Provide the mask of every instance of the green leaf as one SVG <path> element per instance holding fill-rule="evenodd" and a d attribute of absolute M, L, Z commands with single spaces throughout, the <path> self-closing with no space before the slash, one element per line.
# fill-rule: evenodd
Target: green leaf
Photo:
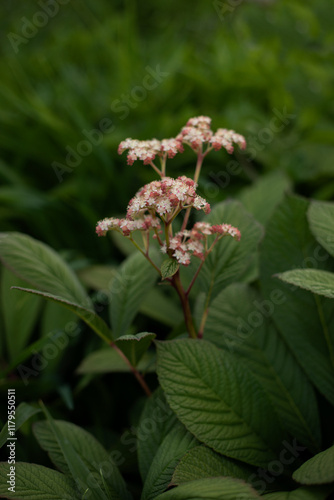
<path fill-rule="evenodd" d="M 42 411 L 40 408 L 36 408 L 26 403 L 22 402 L 16 407 L 15 414 L 15 432 L 28 420 L 34 415 Z M 1 431 L 0 436 L 0 448 L 5 444 L 8 437 L 8 421 L 6 423 Z"/>
<path fill-rule="evenodd" d="M 247 481 L 254 471 L 252 468 L 237 462 L 227 457 L 219 455 L 211 449 L 201 445 L 193 448 L 182 457 L 175 470 L 172 479 L 172 484 L 178 485 L 187 482 L 203 478 L 226 476 L 242 479 Z"/>
<path fill-rule="evenodd" d="M 103 373 L 126 372 L 130 372 L 130 367 L 119 355 L 114 349 L 106 347 L 89 354 L 81 363 L 77 369 L 77 374 L 96 374 Z M 154 354 L 152 353 L 146 352 L 142 357 L 136 368 L 141 372 L 154 371 L 155 367 L 154 364 Z"/>
<path fill-rule="evenodd" d="M 110 290 L 111 294 L 110 316 L 113 332 L 116 338 L 126 333 L 126 331 L 131 324 L 138 311 L 145 296 L 153 286 L 157 278 L 157 272 L 145 258 L 141 254 L 137 253 L 127 258 L 121 266 L 119 272 L 112 282 Z"/>
<path fill-rule="evenodd" d="M 200 479 L 183 484 L 158 496 L 155 500 L 234 500 L 238 499 L 249 500 L 260 498 L 256 491 L 249 485 L 239 480 L 226 477 L 222 477 L 220 478 Z"/>
<path fill-rule="evenodd" d="M 261 284 L 265 300 L 270 300 L 271 294 L 280 294 L 280 303 L 273 311 L 272 318 L 288 346 L 312 382 L 329 401 L 334 405 L 334 362 L 333 341 L 334 327 L 333 304 L 332 300 L 292 286 L 274 278 L 274 274 L 281 273 L 291 269 L 313 267 L 330 271 L 333 267 L 333 260 L 328 254 L 324 255 L 324 251 L 316 241 L 309 230 L 306 215 L 308 207 L 308 201 L 295 196 L 288 196 L 276 210 L 267 226 L 267 231 L 261 248 L 260 263 Z"/>
<path fill-rule="evenodd" d="M 256 377 L 270 398 L 275 409 L 281 419 L 282 425 L 292 436 L 316 453 L 321 449 L 321 429 L 317 402 L 313 388 L 306 375 L 297 362 L 276 328 L 270 323 L 270 319 L 275 309 L 280 307 L 281 295 L 273 293 L 270 298 L 265 300 L 246 285 L 240 284 L 232 284 L 219 294 L 211 304 L 204 332 L 204 338 L 212 342 L 225 351 L 232 353 L 240 358 L 240 362 L 248 366 Z M 197 309 L 201 309 L 198 303 Z"/>
<path fill-rule="evenodd" d="M 232 238 L 226 236 L 219 241 L 207 258 L 199 277 L 203 291 L 207 294 L 211 294 L 211 300 L 225 287 L 231 283 L 238 280 L 250 265 L 256 253 L 258 244 L 263 235 L 263 231 L 262 227 L 243 207 L 239 202 L 233 201 L 218 203 L 205 220 L 211 224 L 218 224 L 227 223 L 237 227 L 241 233 L 241 240 L 238 242 Z"/>
<path fill-rule="evenodd" d="M 91 500 L 108 500 L 100 484 L 100 477 L 97 478 L 91 469 L 87 465 L 86 457 L 84 458 L 77 452 L 68 436 L 65 437 L 55 421 L 52 418 L 47 409 L 43 406 L 43 410 L 46 416 L 51 432 L 51 440 L 52 446 L 56 446 L 58 455 L 62 461 L 63 465 L 66 464 L 67 469 L 75 481 L 82 494 L 87 490 L 89 490 Z"/>
<path fill-rule="evenodd" d="M 147 316 L 156 320 L 171 327 L 174 327 L 183 321 L 183 316 L 181 308 L 179 304 L 171 298 L 162 292 L 156 289 L 152 289 L 144 298 L 139 309 L 140 313 L 147 315 Z"/>
<path fill-rule="evenodd" d="M 37 288 L 93 311 L 93 306 L 88 296 L 74 273 L 59 255 L 52 249 L 43 243 L 23 234 L 12 232 L 14 233 L 0 233 L 0 258 L 6 266 L 17 275 Z"/>
<path fill-rule="evenodd" d="M 68 323 L 77 322 L 78 320 L 78 316 L 62 305 L 52 301 L 48 301 L 45 305 L 43 313 L 41 319 L 41 335 L 44 336 L 50 334 L 50 332 L 59 331 L 59 330 L 63 331 Z"/>
<path fill-rule="evenodd" d="M 175 467 L 183 455 L 190 449 L 198 444 L 198 442 L 193 435 L 189 433 L 181 423 L 177 422 L 171 431 L 164 438 L 155 456 L 147 475 L 142 492 L 141 500 L 152 500 L 166 489 L 170 483 Z"/>
<path fill-rule="evenodd" d="M 173 276 L 178 270 L 180 266 L 176 259 L 170 258 L 166 258 L 162 263 L 161 268 L 161 272 L 162 280 L 166 280 L 165 279 Z"/>
<path fill-rule="evenodd" d="M 0 497 L 4 498 L 20 500 L 43 500 L 47 498 L 49 500 L 81 500 L 82 496 L 77 491 L 74 481 L 62 474 L 56 471 L 40 465 L 16 462 L 15 467 L 15 493 L 8 491 L 7 476 L 10 467 L 8 463 L 0 463 Z"/>
<path fill-rule="evenodd" d="M 242 203 L 246 210 L 252 214 L 256 220 L 265 225 L 269 219 L 275 208 L 282 200 L 285 192 L 291 188 L 291 182 L 282 171 L 277 171 L 276 171 L 263 175 L 257 179 L 257 181 L 249 187 L 244 188 L 239 194 L 238 198 Z"/>
<path fill-rule="evenodd" d="M 64 299 L 42 291 L 22 288 L 18 287 L 14 287 L 12 288 L 29 293 L 39 295 L 43 297 L 47 300 L 53 301 L 57 303 L 62 305 L 74 313 L 78 316 L 96 333 L 105 341 L 108 343 L 112 340 L 112 334 L 109 328 L 102 318 L 97 315 L 96 313 L 77 304 L 71 302 Z"/>
<path fill-rule="evenodd" d="M 331 490 L 329 487 L 303 487 L 292 491 L 285 491 L 269 493 L 262 496 L 267 500 L 326 500 Z"/>
<path fill-rule="evenodd" d="M 294 269 L 296 270 L 286 271 L 275 275 L 283 281 L 320 295 L 330 298 L 334 298 L 334 273 L 322 270 L 312 269 Z"/>
<path fill-rule="evenodd" d="M 100 443 L 89 433 L 83 429 L 71 423 L 58 420 L 54 420 L 54 424 L 60 436 L 70 444 L 77 455 L 102 490 L 104 489 L 103 477 L 108 489 L 112 494 L 112 499 L 123 499 L 130 500 L 131 496 L 127 490 L 125 483 L 116 465 L 110 455 Z M 59 443 L 48 421 L 42 421 L 35 424 L 33 428 L 34 433 L 42 449 L 48 452 L 50 459 L 60 471 L 67 475 L 71 474 L 71 470 L 62 448 Z"/>
<path fill-rule="evenodd" d="M 334 445 L 326 450 L 318 454 L 306 462 L 298 469 L 293 473 L 293 479 L 299 483 L 306 485 L 313 485 L 324 484 L 334 482 Z"/>
<path fill-rule="evenodd" d="M 125 355 L 133 366 L 137 366 L 138 362 L 139 362 L 143 355 L 148 349 L 152 341 L 156 336 L 154 333 L 143 332 L 135 335 L 125 335 L 117 339 L 115 343 L 121 350 Z"/>
<path fill-rule="evenodd" d="M 163 441 L 168 434 L 178 423 L 176 416 L 172 411 L 166 400 L 165 396 L 161 388 L 158 388 L 146 402 L 140 420 L 137 431 L 138 441 L 138 460 L 140 473 L 144 483 L 145 482 L 148 472 L 155 459 L 157 452 Z"/>
<path fill-rule="evenodd" d="M 310 226 L 311 231 L 314 236 L 319 243 L 326 249 L 328 253 L 334 256 L 334 204 L 327 202 L 311 201 L 308 211 L 308 218 Z"/>
<path fill-rule="evenodd" d="M 274 450 L 281 446 L 282 434 L 278 420 L 264 391 L 252 374 L 235 358 L 203 340 L 182 339 L 173 341 L 157 342 L 158 355 L 157 370 L 160 382 L 165 393 L 167 401 L 182 423 L 203 443 L 220 453 L 253 465 L 264 467 L 276 456 Z"/>
<path fill-rule="evenodd" d="M 5 331 L 6 343 L 10 360 L 13 360 L 26 346 L 37 321 L 40 310 L 41 302 L 40 298 L 27 295 L 18 295 L 10 291 L 11 286 L 27 286 L 26 282 L 13 274 L 12 272 L 3 267 L 1 278 L 1 294 Z"/>

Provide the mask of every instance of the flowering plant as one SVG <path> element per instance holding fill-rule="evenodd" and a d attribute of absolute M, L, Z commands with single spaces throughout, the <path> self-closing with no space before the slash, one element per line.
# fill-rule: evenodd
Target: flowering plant
<path fill-rule="evenodd" d="M 203 336 L 206 314 L 204 310 L 200 330 L 196 332 L 190 310 L 188 296 L 208 256 L 220 239 L 228 235 L 239 241 L 241 236 L 239 229 L 226 223 L 210 225 L 206 222 L 196 222 L 191 229 L 187 229 L 191 209 L 202 210 L 208 215 L 211 210 L 209 203 L 196 193 L 203 160 L 210 151 L 225 148 L 228 153 L 233 153 L 233 143 L 238 144 L 243 150 L 246 146 L 245 138 L 232 130 L 218 129 L 215 134 L 211 129 L 211 118 L 204 116 L 189 119 L 176 138 L 164 139 L 160 141 L 156 139 L 141 141 L 129 138 L 121 143 L 118 150 L 119 155 L 128 150 L 127 161 L 130 166 L 137 160 L 143 161 L 144 165 L 150 165 L 161 178 L 146 185 L 138 191 L 128 204 L 126 218 L 106 218 L 98 222 L 96 231 L 99 236 L 105 236 L 109 230 L 117 231 L 130 240 L 157 271 L 161 278 L 173 286 L 179 295 L 189 336 L 195 338 Z M 178 153 L 183 153 L 185 143 L 197 154 L 197 162 L 193 180 L 182 175 L 176 179 L 166 176 L 166 168 L 167 158 L 173 158 Z M 187 289 L 181 284 L 179 265 L 189 266 L 192 255 L 201 261 Z M 153 232 L 153 238 L 158 242 L 161 252 L 168 256 L 160 268 L 154 263 L 150 256 L 150 232 Z M 173 223 L 178 215 L 185 211 L 181 231 L 174 232 Z M 140 247 L 133 237 L 134 231 L 141 231 L 144 243 Z M 153 162 L 158 158 L 160 165 Z"/>

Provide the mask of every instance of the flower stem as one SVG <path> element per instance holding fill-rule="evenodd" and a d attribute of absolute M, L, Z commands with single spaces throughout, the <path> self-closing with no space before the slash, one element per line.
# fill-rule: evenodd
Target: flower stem
<path fill-rule="evenodd" d="M 121 350 L 115 343 L 111 342 L 110 341 L 110 346 L 114 349 L 125 362 L 129 367 L 131 371 L 134 375 L 142 387 L 147 396 L 149 397 L 153 394 L 152 393 L 150 389 L 146 383 L 143 377 L 135 367 L 131 364 L 129 360 Z"/>
<path fill-rule="evenodd" d="M 180 298 L 182 306 L 185 321 L 188 332 L 190 337 L 197 338 L 197 334 L 194 326 L 190 308 L 188 297 L 182 285 L 180 277 L 179 269 L 173 276 L 171 280 L 171 284 L 176 290 Z"/>
<path fill-rule="evenodd" d="M 161 272 L 160 270 L 152 260 L 149 256 L 148 253 L 144 252 L 140 246 L 134 241 L 132 237 L 129 237 L 129 239 L 134 245 L 141 253 L 150 263 L 156 270 L 159 274 L 161 277 Z"/>

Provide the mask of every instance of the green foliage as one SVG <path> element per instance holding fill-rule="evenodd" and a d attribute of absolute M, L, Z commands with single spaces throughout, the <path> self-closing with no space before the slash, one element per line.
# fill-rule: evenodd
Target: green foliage
<path fill-rule="evenodd" d="M 318 454 L 306 462 L 298 469 L 294 472 L 293 477 L 297 482 L 306 485 L 311 485 L 331 483 L 334 482 L 334 445 L 326 450 Z"/>
<path fill-rule="evenodd" d="M 299 287 L 310 291 L 316 294 L 322 295 L 329 298 L 334 298 L 334 274 L 330 272 L 322 270 L 310 269 L 302 269 L 298 270 L 293 270 L 280 273 L 275 275 L 283 281 Z"/>

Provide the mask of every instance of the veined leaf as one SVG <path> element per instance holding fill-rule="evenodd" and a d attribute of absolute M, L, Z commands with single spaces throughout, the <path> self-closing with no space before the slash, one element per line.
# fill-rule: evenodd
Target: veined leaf
<path fill-rule="evenodd" d="M 247 481 L 253 473 L 254 469 L 227 457 L 221 456 L 206 446 L 200 445 L 202 446 L 197 446 L 188 451 L 180 460 L 174 472 L 172 480 L 172 484 L 179 485 L 183 483 L 203 478 L 208 478 L 226 476 L 237 478 Z"/>
<path fill-rule="evenodd" d="M 328 487 L 304 487 L 289 491 L 285 491 L 269 493 L 262 496 L 266 500 L 326 500 L 330 498 L 328 496 L 332 488 Z"/>
<path fill-rule="evenodd" d="M 27 295 L 18 296 L 14 293 L 10 291 L 11 286 L 26 286 L 28 283 L 23 280 L 4 267 L 1 276 L 1 291 L 5 329 L 6 343 L 10 359 L 13 360 L 26 346 L 37 320 L 40 310 L 41 302 L 40 298 Z"/>
<path fill-rule="evenodd" d="M 57 500 L 81 500 L 82 496 L 78 493 L 73 480 L 61 473 L 46 467 L 39 465 L 17 462 L 15 465 L 15 492 L 9 491 L 7 483 L 10 465 L 7 463 L 0 463 L 0 498 L 5 498 L 19 500 L 36 500 L 40 499 Z"/>
<path fill-rule="evenodd" d="M 225 351 L 232 353 L 240 358 L 240 362 L 247 365 L 252 371 L 270 398 L 275 409 L 281 419 L 282 425 L 288 432 L 315 453 L 319 451 L 321 446 L 320 422 L 316 397 L 312 385 L 292 354 L 276 328 L 269 322 L 276 308 L 280 307 L 283 295 L 272 293 L 269 299 L 264 299 L 244 284 L 232 284 L 219 294 L 211 304 L 204 332 L 204 338 L 212 342 Z"/>
<path fill-rule="evenodd" d="M 161 272 L 162 280 L 167 279 L 165 278 L 171 277 L 177 272 L 180 266 L 176 259 L 170 258 L 166 258 L 162 263 L 161 268 Z"/>
<path fill-rule="evenodd" d="M 157 370 L 160 382 L 165 393 L 167 401 L 182 423 L 202 442 L 217 452 L 253 465 L 264 467 L 276 456 L 274 450 L 280 448 L 283 435 L 276 415 L 266 394 L 253 375 L 235 358 L 203 340 L 182 339 L 173 341 L 157 342 L 158 357 Z"/>
<path fill-rule="evenodd" d="M 286 271 L 282 273 L 279 273 L 275 276 L 283 281 L 320 295 L 330 298 L 334 298 L 334 273 L 322 270 L 314 269 L 294 269 L 296 270 Z"/>
<path fill-rule="evenodd" d="M 246 270 L 249 266 L 256 253 L 259 242 L 263 235 L 263 230 L 261 225 L 248 213 L 245 210 L 239 202 L 233 201 L 218 203 L 205 220 L 211 224 L 218 224 L 227 223 L 237 227 L 241 233 L 241 239 L 238 243 L 233 238 L 226 236 L 219 241 L 207 258 L 199 277 L 203 291 L 211 296 L 211 300 L 225 287 L 239 278 Z"/>
<path fill-rule="evenodd" d="M 293 479 L 299 483 L 306 485 L 313 485 L 324 484 L 334 482 L 334 445 L 326 450 L 316 455 L 306 462 L 298 469 L 293 473 Z"/>
<path fill-rule="evenodd" d="M 13 233 L 0 233 L 0 258 L 6 266 L 18 276 L 32 284 L 35 287 L 73 303 L 90 310 L 93 310 L 93 306 L 88 296 L 74 273 L 60 256 L 52 249 L 43 243 L 23 234 L 13 232 Z"/>
<path fill-rule="evenodd" d="M 165 396 L 161 388 L 158 388 L 149 399 L 146 400 L 145 406 L 141 416 L 137 431 L 138 441 L 138 458 L 140 471 L 143 482 L 145 482 L 148 472 L 155 459 L 158 450 L 164 439 L 175 426 L 178 422 L 176 416 L 172 411 L 170 407 L 166 401 Z"/>
<path fill-rule="evenodd" d="M 38 295 L 43 297 L 48 300 L 53 301 L 62 305 L 73 312 L 83 320 L 96 333 L 104 340 L 108 343 L 112 340 L 112 334 L 109 328 L 102 318 L 100 317 L 94 312 L 64 299 L 42 291 L 17 287 L 12 288 L 18 290 L 25 292 Z"/>
<path fill-rule="evenodd" d="M 89 433 L 83 429 L 71 423 L 58 420 L 54 420 L 54 424 L 62 438 L 70 443 L 80 459 L 94 479 L 100 486 L 103 491 L 104 487 L 102 476 L 109 489 L 112 494 L 112 499 L 121 499 L 130 500 L 131 496 L 127 490 L 125 483 L 116 465 L 110 455 L 100 443 Z M 60 471 L 67 475 L 71 474 L 71 469 L 66 459 L 63 451 L 48 421 L 42 421 L 35 424 L 33 428 L 34 433 L 41 447 L 48 452 L 51 460 Z"/>
<path fill-rule="evenodd" d="M 126 333 L 127 330 L 139 309 L 143 299 L 153 286 L 158 276 L 157 272 L 145 258 L 139 252 L 128 257 L 121 266 L 119 272 L 112 282 L 110 290 L 111 294 L 110 316 L 113 332 L 116 338 Z"/>
<path fill-rule="evenodd" d="M 330 254 L 334 257 L 334 203 L 315 201 L 311 201 L 307 214 L 310 227 L 312 233 L 316 239 L 327 251 Z"/>
<path fill-rule="evenodd" d="M 158 496 L 155 500 L 234 500 L 238 499 L 249 500 L 260 498 L 256 491 L 249 485 L 240 480 L 234 479 L 227 477 L 222 477 L 218 478 L 201 479 L 185 483 Z"/>
<path fill-rule="evenodd" d="M 188 432 L 184 426 L 178 421 L 171 430 L 165 437 L 160 445 L 149 470 L 144 485 L 141 500 L 153 500 L 166 489 L 171 481 L 174 470 L 181 457 L 189 450 L 198 444 L 198 442 L 194 436 Z"/>
<path fill-rule="evenodd" d="M 121 350 L 129 360 L 132 366 L 136 366 L 144 354 L 148 349 L 152 341 L 156 336 L 154 333 L 143 332 L 135 335 L 125 335 L 118 338 L 115 343 Z"/>
<path fill-rule="evenodd" d="M 334 405 L 334 321 L 332 300 L 295 287 L 276 279 L 273 275 L 293 269 L 313 267 L 329 271 L 333 270 L 333 260 L 320 246 L 309 231 L 306 215 L 309 204 L 307 200 L 294 196 L 287 196 L 284 201 L 275 211 L 267 226 L 267 231 L 261 248 L 260 263 L 261 284 L 265 301 L 270 299 L 271 293 L 280 293 L 282 302 L 273 310 L 272 318 L 290 349 L 310 379 L 328 400 Z"/>

